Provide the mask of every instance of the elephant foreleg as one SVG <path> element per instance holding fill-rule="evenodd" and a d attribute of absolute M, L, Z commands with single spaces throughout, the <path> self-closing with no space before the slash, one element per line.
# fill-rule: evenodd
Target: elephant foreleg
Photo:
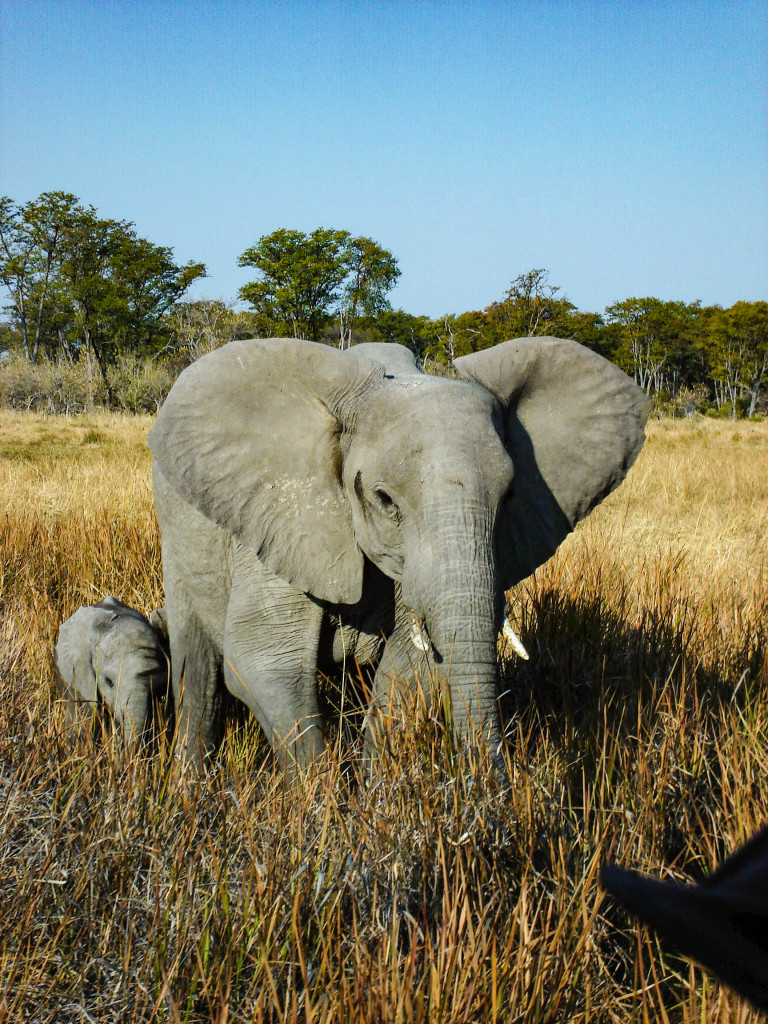
<path fill-rule="evenodd" d="M 405 607 L 401 601 L 398 585 L 396 592 L 395 627 L 385 643 L 384 652 L 375 675 L 372 699 L 367 718 L 365 748 L 369 754 L 380 745 L 382 732 L 403 721 L 408 709 L 416 698 L 421 697 L 428 709 L 434 673 L 434 664 L 426 637 L 419 631 L 419 624 L 411 610 Z"/>
<path fill-rule="evenodd" d="M 257 718 L 281 760 L 286 763 L 308 764 L 324 751 L 322 716 L 319 709 L 317 686 L 317 657 L 323 610 L 302 593 L 244 557 L 233 582 L 225 629 L 224 658 L 225 683 L 231 693 L 246 704 Z M 259 586 L 254 588 L 254 580 L 259 577 Z"/>

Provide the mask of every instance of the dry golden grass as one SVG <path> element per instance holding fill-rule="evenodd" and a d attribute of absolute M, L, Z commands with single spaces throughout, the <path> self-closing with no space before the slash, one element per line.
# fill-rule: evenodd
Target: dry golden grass
<path fill-rule="evenodd" d="M 43 416 L 0 409 L 0 511 L 12 512 L 16 517 L 26 512 L 35 518 L 58 519 L 62 517 L 99 516 L 107 512 L 144 521 L 152 515 L 151 458 L 145 439 L 154 419 L 99 412 L 71 418 Z"/>
<path fill-rule="evenodd" d="M 756 1021 L 742 1001 L 660 946 L 601 895 L 595 876 L 604 858 L 681 878 L 708 870 L 767 818 L 768 424 L 653 423 L 641 458 L 626 482 L 513 597 L 516 621 L 532 658 L 506 669 L 511 788 L 501 792 L 481 755 L 457 755 L 446 733 L 428 719 L 395 736 L 373 779 L 362 780 L 352 730 L 342 727 L 324 770 L 290 786 L 275 768 L 254 727 L 231 732 L 216 768 L 203 782 L 186 776 L 164 746 L 155 758 L 126 760 L 114 740 L 72 749 L 63 742 L 49 665 L 58 622 L 80 605 L 112 592 L 145 611 L 162 602 L 159 539 L 151 505 L 150 460 L 143 441 L 151 421 L 100 415 L 68 420 L 0 414 L 0 1022 L 207 1022 L 294 1021 L 536 1022 Z"/>

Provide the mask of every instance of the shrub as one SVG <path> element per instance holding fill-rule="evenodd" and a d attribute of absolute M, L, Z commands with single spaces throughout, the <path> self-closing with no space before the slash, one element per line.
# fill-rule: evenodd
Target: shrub
<path fill-rule="evenodd" d="M 127 354 L 119 359 L 109 372 L 109 378 L 115 404 L 124 411 L 132 413 L 156 413 L 160 407 L 174 382 L 176 375 L 168 364 L 164 362 L 142 361 L 132 354 Z"/>
<path fill-rule="evenodd" d="M 707 409 L 710 400 L 708 390 L 704 384 L 696 384 L 692 387 L 684 385 L 673 395 L 666 391 L 656 393 L 652 399 L 652 406 L 653 414 L 659 419 L 666 416 L 676 418 L 691 418 L 698 413 L 704 413 Z"/>
<path fill-rule="evenodd" d="M 97 373 L 89 382 L 87 366 L 83 361 L 74 363 L 62 360 L 57 362 L 44 361 L 33 365 L 20 357 L 13 357 L 0 364 L 0 405 L 17 410 L 35 411 L 50 414 L 74 414 L 82 412 L 96 404 L 103 404 L 105 400 L 105 389 Z"/>
<path fill-rule="evenodd" d="M 22 411 L 42 412 L 51 415 L 74 415 L 108 403 L 106 389 L 99 373 L 94 367 L 93 376 L 89 381 L 87 365 L 84 360 L 70 362 L 65 360 L 47 361 L 31 364 L 21 357 L 12 357 L 0 364 L 0 406 Z M 112 390 L 112 402 L 118 408 L 131 413 L 157 413 L 181 368 L 168 362 L 141 361 L 133 353 L 121 357 L 109 370 L 109 383 Z"/>
<path fill-rule="evenodd" d="M 678 417 L 692 418 L 698 412 L 702 412 L 707 408 L 710 398 L 708 390 L 704 384 L 696 384 L 692 387 L 683 386 L 671 400 L 672 414 Z"/>

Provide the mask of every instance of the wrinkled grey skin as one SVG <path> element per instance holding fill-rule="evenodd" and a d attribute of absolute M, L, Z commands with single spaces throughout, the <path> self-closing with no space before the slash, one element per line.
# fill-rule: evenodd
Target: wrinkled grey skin
<path fill-rule="evenodd" d="M 54 657 L 55 672 L 71 723 L 76 724 L 80 707 L 86 703 L 97 711 L 106 708 L 122 729 L 126 738 L 132 741 L 144 737 L 151 723 L 153 699 L 167 694 L 169 673 L 167 628 L 164 608 L 153 612 L 149 619 L 110 595 L 96 605 L 81 607 L 60 626 Z"/>
<path fill-rule="evenodd" d="M 341 662 L 375 665 L 374 705 L 387 706 L 395 677 L 410 683 L 436 669 L 450 693 L 454 726 L 463 739 L 479 727 L 497 750 L 501 737 L 497 697 L 497 636 L 503 617 L 504 592 L 548 559 L 577 522 L 620 483 L 642 447 L 648 404 L 640 389 L 615 366 L 570 340 L 535 338 L 514 340 L 455 361 L 460 380 L 424 376 L 403 346 L 364 344 L 345 352 L 293 338 L 233 342 L 185 369 L 169 395 L 150 435 L 157 512 L 161 530 L 173 682 L 182 738 L 203 758 L 219 744 L 223 687 L 247 704 L 283 757 L 307 763 L 324 747 L 315 672 Z M 416 649 L 414 631 L 428 652 Z"/>

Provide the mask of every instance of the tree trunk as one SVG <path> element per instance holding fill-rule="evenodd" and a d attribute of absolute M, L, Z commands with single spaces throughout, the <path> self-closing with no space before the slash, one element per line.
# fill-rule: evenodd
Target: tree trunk
<path fill-rule="evenodd" d="M 93 349 L 105 389 L 107 398 L 107 403 L 110 408 L 114 408 L 114 391 L 109 379 L 108 368 L 104 351 L 102 346 L 92 339 Z"/>
<path fill-rule="evenodd" d="M 339 350 L 345 350 L 351 348 L 351 340 L 352 332 L 350 318 L 348 312 L 343 301 L 339 309 L 339 328 L 340 332 L 339 345 Z"/>
<path fill-rule="evenodd" d="M 748 414 L 748 418 L 752 418 L 755 414 L 760 394 L 762 384 L 768 365 L 768 348 L 763 355 L 762 361 L 759 365 L 755 363 L 755 370 L 751 378 L 749 391 L 750 395 L 750 404 Z"/>
<path fill-rule="evenodd" d="M 53 244 L 47 255 L 46 266 L 43 288 L 39 301 L 37 315 L 35 323 L 35 335 L 33 345 L 33 357 L 32 362 L 36 363 L 39 352 L 41 337 L 43 310 L 48 291 L 51 270 L 53 259 L 53 254 L 58 236 L 58 228 L 53 238 Z"/>
<path fill-rule="evenodd" d="M 74 359 L 71 348 L 65 333 L 61 328 L 57 328 L 57 334 L 59 339 L 59 343 L 63 354 L 70 364 L 74 363 Z"/>
<path fill-rule="evenodd" d="M 23 347 L 25 360 L 30 363 L 34 363 L 35 361 L 31 354 L 29 346 L 27 318 L 23 297 L 19 291 L 16 301 L 16 305 L 22 332 Z"/>
<path fill-rule="evenodd" d="M 94 401 L 93 376 L 92 354 L 90 336 L 89 330 L 85 329 L 84 334 L 86 357 L 88 380 L 88 396 L 87 403 L 89 409 L 93 407 Z"/>

